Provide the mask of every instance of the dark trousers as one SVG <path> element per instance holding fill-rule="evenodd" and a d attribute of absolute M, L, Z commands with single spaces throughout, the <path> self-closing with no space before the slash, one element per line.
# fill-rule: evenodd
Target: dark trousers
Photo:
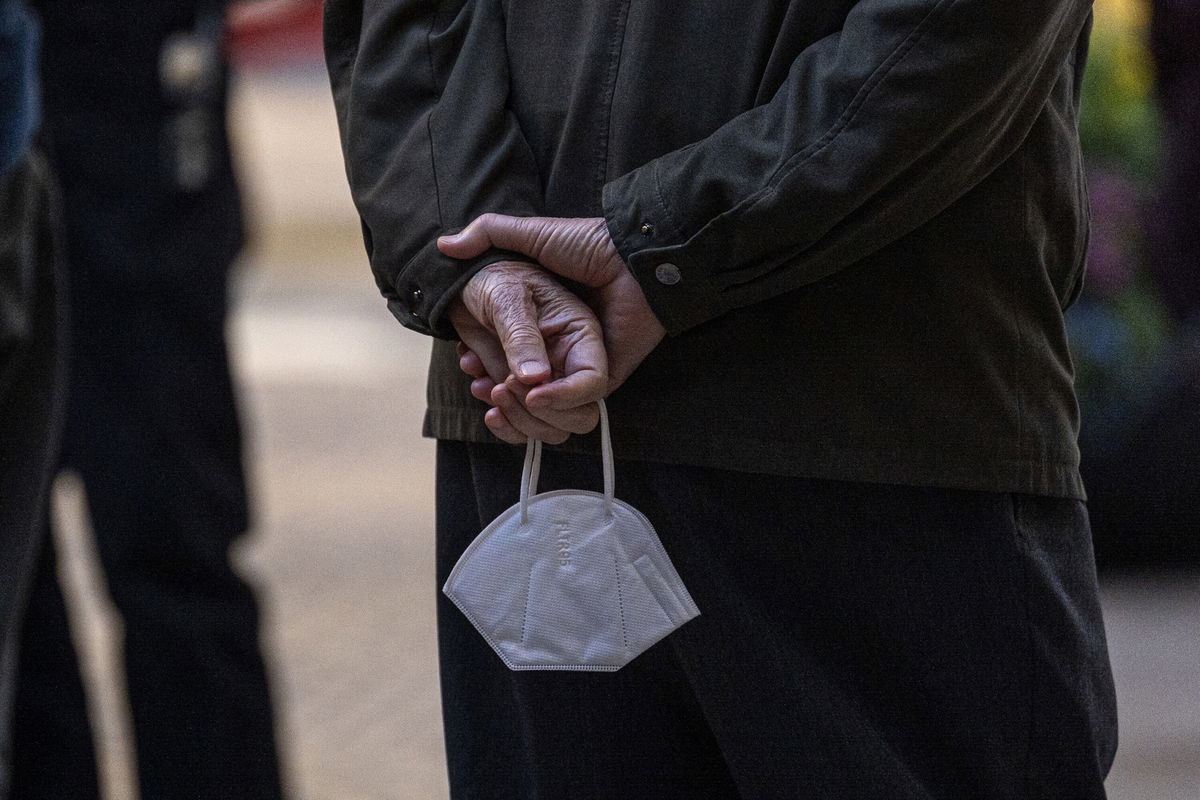
<path fill-rule="evenodd" d="M 75 263 L 71 388 L 63 460 L 82 477 L 108 591 L 124 622 L 124 658 L 142 797 L 147 800 L 251 798 L 269 800 L 282 796 L 268 686 L 258 641 L 258 608 L 251 588 L 231 569 L 229 549 L 248 526 L 240 439 L 226 354 L 224 280 L 200 280 L 165 291 L 120 287 Z M 95 760 L 79 673 L 54 569 L 54 553 L 48 545 L 40 562 L 23 633 L 15 723 L 14 800 L 49 798 L 80 800 L 96 796 Z"/>
<path fill-rule="evenodd" d="M 61 413 L 62 354 L 61 339 L 62 322 L 56 282 L 56 249 L 53 243 L 49 182 L 45 165 L 36 157 L 0 180 L 0 797 L 5 797 L 9 779 L 9 715 L 14 688 L 19 625 L 40 530 L 39 520 L 50 475 L 55 462 Z"/>
<path fill-rule="evenodd" d="M 1115 701 L 1098 598 L 1086 511 L 1079 502 L 1028 496 L 821 481 L 662 464 L 617 462 L 617 495 L 648 515 L 702 614 L 617 673 L 510 672 L 452 603 L 440 597 L 439 638 L 446 741 L 453 798 L 661 800 L 704 798 L 874 800 L 993 798 L 1099 799 L 1116 747 Z M 504 446 L 438 443 L 438 586 L 475 534 L 517 499 L 522 451 Z M 548 452 L 543 463 L 542 488 L 600 488 L 599 458 Z"/>

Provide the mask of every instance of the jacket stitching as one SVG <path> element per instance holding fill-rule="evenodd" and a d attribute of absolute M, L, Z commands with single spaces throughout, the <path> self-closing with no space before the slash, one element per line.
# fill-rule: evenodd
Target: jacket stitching
<path fill-rule="evenodd" d="M 950 6 L 955 5 L 959 0 L 941 0 L 888 56 L 860 88 L 855 97 L 832 127 L 824 134 L 807 147 L 792 156 L 772 174 L 765 186 L 713 220 L 708 225 L 714 224 L 725 218 L 750 212 L 761 203 L 770 199 L 785 179 L 832 144 L 857 117 L 859 112 L 874 91 L 909 53 Z"/>
<path fill-rule="evenodd" d="M 612 21 L 613 31 L 609 46 L 609 64 L 606 77 L 603 124 L 599 125 L 599 136 L 596 153 L 595 194 L 599 197 L 606 182 L 608 163 L 609 144 L 612 122 L 612 109 L 615 98 L 616 84 L 625 37 L 629 0 L 624 1 L 615 8 Z"/>
<path fill-rule="evenodd" d="M 429 147 L 430 166 L 432 175 L 439 227 L 444 226 L 444 220 L 440 196 L 441 192 L 438 177 L 434 139 L 432 128 L 432 120 L 440 104 L 444 88 L 439 80 L 436 72 L 432 41 L 434 30 L 440 17 L 444 2 L 438 2 L 434 7 L 425 39 L 425 46 L 428 63 L 430 85 L 436 90 L 437 98 L 426 117 L 426 130 Z"/>

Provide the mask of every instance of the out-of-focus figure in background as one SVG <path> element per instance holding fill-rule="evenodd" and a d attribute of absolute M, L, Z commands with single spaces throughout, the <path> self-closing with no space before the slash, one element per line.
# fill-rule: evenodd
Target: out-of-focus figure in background
<path fill-rule="evenodd" d="M 226 71 L 222 50 L 224 3 L 198 0 L 141 0 L 134 2 L 38 0 L 44 26 L 45 133 L 50 158 L 62 184 L 72 327 L 68 407 L 62 464 L 82 476 L 108 590 L 125 623 L 124 657 L 143 798 L 279 798 L 281 793 L 271 702 L 258 639 L 258 609 L 251 588 L 231 569 L 229 547 L 249 526 L 240 434 L 226 349 L 227 278 L 242 243 L 242 218 L 225 129 Z M 48 541 L 37 571 L 22 642 L 15 720 L 14 797 L 84 800 L 98 795 L 95 754 L 79 670 L 56 577 L 54 549 Z"/>
<path fill-rule="evenodd" d="M 62 369 L 55 269 L 56 256 L 51 229 L 52 214 L 46 167 L 31 150 L 38 119 L 37 63 L 38 29 L 22 0 L 0 0 L 0 798 L 6 797 L 9 783 L 10 719 L 20 618 L 40 526 L 40 512 L 54 461 L 61 406 L 59 387 Z"/>
<path fill-rule="evenodd" d="M 1088 279 L 1080 300 L 1068 314 L 1083 421 L 1080 444 L 1098 561 L 1103 567 L 1200 564 L 1200 506 L 1195 499 L 1200 493 L 1200 104 L 1200 6 L 1192 0 L 1106 0 L 1098 4 L 1082 104 L 1081 135 L 1088 160 L 1092 216 Z"/>

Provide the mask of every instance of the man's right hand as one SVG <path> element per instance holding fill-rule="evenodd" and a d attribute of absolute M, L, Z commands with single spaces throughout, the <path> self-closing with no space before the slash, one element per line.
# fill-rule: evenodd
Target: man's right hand
<path fill-rule="evenodd" d="M 498 262 L 482 269 L 471 279 L 449 309 L 450 319 L 464 345 L 478 360 L 472 394 L 496 407 L 486 413 L 485 422 L 498 439 L 519 444 L 529 436 L 554 444 L 564 442 L 570 433 L 587 433 L 599 422 L 595 401 L 605 397 L 608 387 L 608 362 L 599 322 L 590 308 L 543 269 L 523 262 Z M 536 418 L 524 408 L 530 397 L 539 408 Z"/>

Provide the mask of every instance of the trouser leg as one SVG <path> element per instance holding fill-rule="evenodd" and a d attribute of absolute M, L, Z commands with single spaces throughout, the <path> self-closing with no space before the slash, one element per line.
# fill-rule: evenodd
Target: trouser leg
<path fill-rule="evenodd" d="M 87 800 L 99 797 L 98 772 L 86 698 L 62 593 L 59 587 L 54 543 L 48 529 L 44 535 L 41 555 L 34 575 L 21 638 L 18 689 L 14 709 L 13 800 Z"/>
<path fill-rule="evenodd" d="M 124 659 L 142 794 L 148 798 L 274 798 L 281 797 L 270 696 L 258 639 L 258 607 L 250 587 L 230 566 L 228 552 L 231 534 L 146 508 L 158 505 L 153 497 L 109 493 L 92 498 L 91 506 L 98 544 L 112 598 L 124 621 Z"/>
<path fill-rule="evenodd" d="M 669 639 L 676 652 L 745 798 L 784 798 L 1104 798 L 1103 783 L 1115 751 L 1115 704 L 1085 510 L 1077 501 L 975 492 L 815 481 L 662 465 L 650 471 L 645 511 L 656 524 L 703 614 Z"/>
<path fill-rule="evenodd" d="M 231 565 L 230 548 L 248 526 L 239 432 L 224 342 L 224 284 L 180 287 L 175 291 L 112 285 L 107 277 L 75 264 L 79 293 L 66 460 L 83 478 L 100 561 L 114 603 L 124 622 L 124 658 L 142 795 L 148 798 L 276 798 L 282 795 L 267 675 L 258 642 L 259 614 L 254 592 Z"/>

